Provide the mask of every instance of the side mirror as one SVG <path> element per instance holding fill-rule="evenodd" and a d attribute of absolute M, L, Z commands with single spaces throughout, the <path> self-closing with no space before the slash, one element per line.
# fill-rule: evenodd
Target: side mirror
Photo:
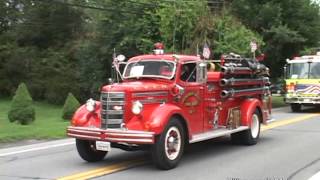
<path fill-rule="evenodd" d="M 287 68 L 286 64 L 283 68 L 283 75 L 284 79 L 287 79 Z"/>

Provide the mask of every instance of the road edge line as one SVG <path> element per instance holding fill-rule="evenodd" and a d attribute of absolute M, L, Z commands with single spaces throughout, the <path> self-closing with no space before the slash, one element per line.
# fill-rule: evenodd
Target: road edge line
<path fill-rule="evenodd" d="M 70 142 L 66 142 L 55 144 L 55 142 L 37 143 L 37 144 L 22 146 L 8 148 L 4 149 L 0 149 L 0 157 L 1 157 L 18 154 L 28 152 L 42 150 L 59 147 L 70 145 L 76 144 L 74 143 L 76 142 L 72 139 L 65 140 Z"/>

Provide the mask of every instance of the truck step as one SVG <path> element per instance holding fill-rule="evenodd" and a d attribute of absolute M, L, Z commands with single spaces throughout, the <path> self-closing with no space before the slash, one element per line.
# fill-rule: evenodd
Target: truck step
<path fill-rule="evenodd" d="M 215 138 L 218 137 L 229 135 L 233 133 L 239 132 L 242 131 L 249 129 L 249 127 L 247 126 L 241 126 L 235 129 L 228 129 L 224 128 L 214 129 L 210 131 L 203 133 L 195 135 L 193 135 L 191 141 L 190 139 L 189 143 L 193 143 L 202 141 Z"/>

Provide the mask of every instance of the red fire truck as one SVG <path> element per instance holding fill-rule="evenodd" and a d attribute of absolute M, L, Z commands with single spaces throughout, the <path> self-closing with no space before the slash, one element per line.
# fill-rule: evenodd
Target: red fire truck
<path fill-rule="evenodd" d="M 154 54 L 136 56 L 128 60 L 121 75 L 122 81 L 103 86 L 101 90 L 101 97 L 99 101 L 89 100 L 74 113 L 71 125 L 67 129 L 67 135 L 76 138 L 76 146 L 79 154 L 85 161 L 92 162 L 102 160 L 111 148 L 119 148 L 125 150 L 150 150 L 155 165 L 161 169 L 171 169 L 177 166 L 187 144 L 194 143 L 222 136 L 230 135 L 233 142 L 249 145 L 257 144 L 260 132 L 260 124 L 265 123 L 270 117 L 270 100 L 268 68 L 253 59 L 249 59 L 236 56 L 223 56 L 219 62 L 212 63 L 202 60 L 199 56 L 164 54 L 162 49 L 157 49 Z M 115 58 L 115 62 L 119 62 L 120 58 Z M 117 70 L 119 63 L 114 63 Z"/>

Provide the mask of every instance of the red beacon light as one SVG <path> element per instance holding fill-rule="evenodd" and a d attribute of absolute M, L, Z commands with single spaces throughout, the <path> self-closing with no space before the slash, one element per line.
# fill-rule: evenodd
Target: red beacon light
<path fill-rule="evenodd" d="M 264 61 L 266 57 L 266 55 L 262 53 L 262 54 L 256 57 L 256 60 L 259 61 Z"/>
<path fill-rule="evenodd" d="M 154 51 L 153 49 L 154 53 L 155 54 L 157 55 L 164 54 L 164 45 L 162 43 L 158 42 L 159 43 L 155 43 L 154 46 Z"/>

